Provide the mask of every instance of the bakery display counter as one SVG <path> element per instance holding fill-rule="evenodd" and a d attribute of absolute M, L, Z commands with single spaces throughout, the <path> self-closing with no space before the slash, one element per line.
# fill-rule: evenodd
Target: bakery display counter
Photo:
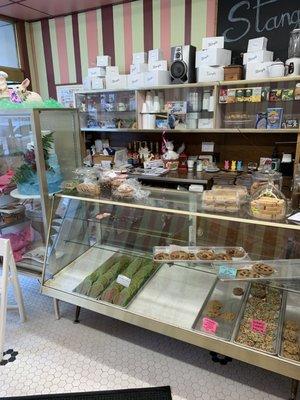
<path fill-rule="evenodd" d="M 297 295 L 297 272 L 300 262 L 296 258 L 300 227 L 281 222 L 274 222 L 243 219 L 238 216 L 233 222 L 231 216 L 212 214 L 201 210 L 201 197 L 197 194 L 149 188 L 149 197 L 143 199 L 81 196 L 77 193 L 57 194 L 53 197 L 51 226 L 48 237 L 46 257 L 43 274 L 42 293 L 63 301 L 145 328 L 284 375 L 294 379 L 300 379 L 300 364 L 296 358 L 298 334 L 289 332 L 292 321 L 297 324 L 300 307 L 292 296 Z M 290 246 L 285 259 L 278 261 L 274 252 L 274 259 L 263 261 L 266 245 L 275 251 Z M 233 271 L 252 269 L 252 265 L 260 265 L 260 277 L 227 277 Z M 282 279 L 293 286 L 293 295 L 289 286 L 281 287 Z M 273 269 L 269 275 L 263 275 L 267 270 L 264 264 Z M 166 253 L 170 259 L 156 256 L 161 253 Z M 287 310 L 285 318 L 285 304 L 292 304 Z M 296 250 L 290 251 L 292 241 Z M 221 228 L 220 221 L 228 224 Z M 190 260 L 190 254 L 197 259 Z"/>

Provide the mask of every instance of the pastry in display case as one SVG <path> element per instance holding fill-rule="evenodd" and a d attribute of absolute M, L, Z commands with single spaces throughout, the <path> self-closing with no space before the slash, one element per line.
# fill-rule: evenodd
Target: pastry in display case
<path fill-rule="evenodd" d="M 300 318 L 299 307 L 300 295 L 297 293 L 288 293 L 286 300 L 286 306 L 283 319 L 283 327 L 281 339 L 281 343 L 280 356 L 291 360 L 300 362 Z"/>

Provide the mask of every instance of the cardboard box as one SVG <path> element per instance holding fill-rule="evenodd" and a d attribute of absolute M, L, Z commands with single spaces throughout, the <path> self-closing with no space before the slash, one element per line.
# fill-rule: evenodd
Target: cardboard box
<path fill-rule="evenodd" d="M 133 74 L 138 74 L 149 71 L 148 70 L 148 64 L 146 63 L 142 63 L 138 64 L 134 64 L 130 66 L 130 74 L 135 75 Z"/>
<path fill-rule="evenodd" d="M 224 47 L 224 37 L 222 36 L 218 36 L 220 37 L 207 37 L 202 39 L 202 49 L 216 48 L 220 48 L 223 49 Z"/>
<path fill-rule="evenodd" d="M 83 89 L 86 91 L 88 91 L 92 89 L 92 78 L 89 76 L 88 76 L 84 78 L 83 81 Z"/>
<path fill-rule="evenodd" d="M 196 68 L 197 68 L 201 66 L 226 66 L 230 64 L 231 64 L 231 54 L 232 54 L 231 50 L 222 49 L 218 48 L 212 48 L 208 49 L 199 51 L 196 52 Z"/>
<path fill-rule="evenodd" d="M 148 51 L 148 62 L 154 62 L 158 61 L 163 60 L 163 51 L 160 49 L 153 49 Z"/>
<path fill-rule="evenodd" d="M 265 50 L 259 50 L 257 51 L 256 51 L 244 53 L 243 58 L 243 63 L 244 65 L 252 62 L 258 63 L 259 62 L 268 62 L 273 61 L 273 52 Z"/>
<path fill-rule="evenodd" d="M 271 62 L 266 62 L 252 63 L 252 62 L 246 65 L 246 75 L 245 79 L 248 80 L 254 79 L 268 78 L 269 76 L 268 67 L 273 63 Z"/>
<path fill-rule="evenodd" d="M 250 39 L 248 42 L 247 52 L 252 52 L 260 50 L 267 50 L 267 45 L 268 39 L 265 37 L 260 37 L 258 38 Z"/>
<path fill-rule="evenodd" d="M 106 76 L 106 88 L 109 89 L 126 89 L 127 87 L 127 75 L 113 74 L 111 74 Z"/>
<path fill-rule="evenodd" d="M 106 74 L 119 74 L 119 67 L 117 66 L 107 66 L 106 69 Z"/>
<path fill-rule="evenodd" d="M 107 55 L 103 55 L 101 56 L 97 56 L 97 66 L 104 67 L 111 66 L 111 57 Z"/>
<path fill-rule="evenodd" d="M 149 71 L 153 71 L 157 70 L 168 71 L 168 64 L 167 60 L 162 60 L 158 61 L 153 61 L 149 62 L 148 67 Z"/>
<path fill-rule="evenodd" d="M 128 89 L 134 89 L 144 87 L 144 73 L 139 73 L 141 74 L 132 74 L 128 75 L 127 81 L 127 85 Z"/>
<path fill-rule="evenodd" d="M 143 52 L 138 52 L 140 53 L 133 53 L 133 60 L 132 64 L 136 64 L 147 63 L 147 53 Z"/>
<path fill-rule="evenodd" d="M 224 79 L 224 69 L 225 68 L 221 67 L 201 66 L 200 67 L 196 69 L 197 81 L 198 82 L 204 82 L 223 81 Z"/>
<path fill-rule="evenodd" d="M 151 71 L 144 73 L 145 78 L 144 79 L 144 85 L 145 87 L 154 86 L 169 85 L 170 83 L 170 76 L 168 71 L 163 71 L 157 70 L 155 71 Z"/>
<path fill-rule="evenodd" d="M 94 90 L 98 90 L 105 89 L 105 79 L 101 77 L 100 77 L 95 76 L 91 77 L 91 89 Z"/>
<path fill-rule="evenodd" d="M 105 77 L 106 73 L 106 68 L 104 67 L 95 67 L 91 68 L 88 68 L 88 76 L 91 77 L 95 76 L 98 77 Z"/>

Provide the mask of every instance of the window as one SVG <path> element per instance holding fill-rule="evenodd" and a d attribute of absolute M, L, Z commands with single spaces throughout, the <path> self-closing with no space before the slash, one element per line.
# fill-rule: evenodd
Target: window
<path fill-rule="evenodd" d="M 15 30 L 15 24 L 11 22 L 0 19 L 0 49 L 1 47 L 0 56 L 0 66 L 8 67 L 13 68 L 19 68 L 20 66 L 18 53 L 16 37 Z"/>

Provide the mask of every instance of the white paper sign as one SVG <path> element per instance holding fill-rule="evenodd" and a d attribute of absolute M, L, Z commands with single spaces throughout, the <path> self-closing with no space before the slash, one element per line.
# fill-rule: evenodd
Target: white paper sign
<path fill-rule="evenodd" d="M 202 142 L 202 152 L 213 152 L 214 150 L 214 142 Z"/>
<path fill-rule="evenodd" d="M 116 281 L 119 285 L 120 284 L 125 287 L 129 287 L 130 283 L 131 283 L 131 279 L 125 276 L 120 274 L 120 276 L 119 274 Z"/>

